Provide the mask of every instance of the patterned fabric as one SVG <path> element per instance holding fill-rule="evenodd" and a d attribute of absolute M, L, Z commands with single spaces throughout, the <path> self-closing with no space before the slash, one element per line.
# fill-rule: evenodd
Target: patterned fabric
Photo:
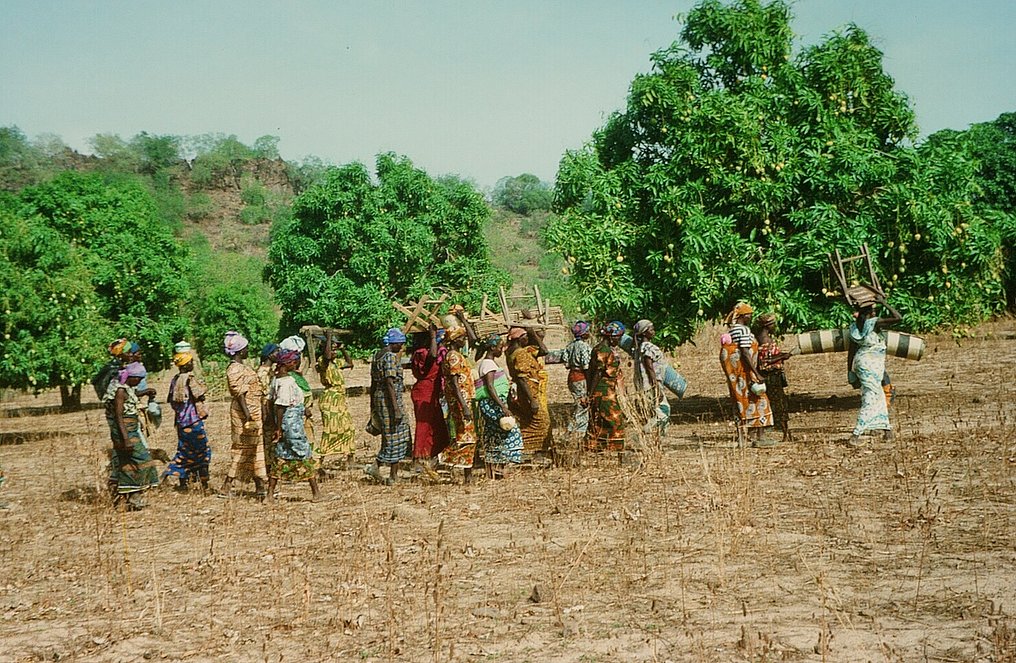
<path fill-rule="evenodd" d="M 766 393 L 756 395 L 751 391 L 748 373 L 742 359 L 742 353 L 751 353 L 747 356 L 753 357 L 757 356 L 757 342 L 749 332 L 749 347 L 743 350 L 737 339 L 731 339 L 731 342 L 722 344 L 720 354 L 720 364 L 726 376 L 729 393 L 737 408 L 739 428 L 770 427 L 773 423 L 772 414 L 769 401 Z"/>
<path fill-rule="evenodd" d="M 397 355 L 385 348 L 375 352 L 371 367 L 371 406 L 372 416 L 376 415 L 381 425 L 381 447 L 376 457 L 379 464 L 394 464 L 408 457 L 412 440 L 412 433 L 408 422 L 405 417 L 399 421 L 395 420 L 396 411 L 405 412 L 403 404 L 403 391 L 404 381 L 403 372 Z M 388 403 L 385 385 L 388 378 L 394 378 L 395 401 L 393 410 Z"/>
<path fill-rule="evenodd" d="M 290 404 L 286 382 L 290 375 L 276 380 L 276 395 L 275 404 L 285 406 L 285 410 L 282 417 L 282 433 L 273 450 L 273 461 L 271 467 L 271 478 L 293 481 L 301 481 L 315 478 L 319 463 L 314 457 L 310 442 L 306 434 L 304 424 L 305 414 L 302 398 L 295 404 Z"/>
<path fill-rule="evenodd" d="M 742 349 L 747 350 L 751 349 L 756 342 L 754 337 L 750 330 L 746 325 L 740 324 L 735 324 L 730 326 L 728 333 L 733 344 Z"/>
<path fill-rule="evenodd" d="M 349 455 L 355 453 L 355 431 L 352 417 L 347 404 L 346 388 L 341 367 L 333 360 L 328 363 L 321 375 L 322 384 L 326 387 L 320 398 L 319 407 L 322 417 L 322 430 L 320 443 L 316 451 L 321 456 L 332 454 Z"/>
<path fill-rule="evenodd" d="M 613 321 L 605 325 L 601 333 L 606 336 L 622 336 L 625 332 L 625 327 L 620 321 Z"/>
<path fill-rule="evenodd" d="M 623 387 L 623 378 L 621 367 L 620 349 L 603 342 L 594 350 L 598 365 L 598 376 L 594 390 L 590 395 L 589 408 L 590 419 L 586 437 L 586 446 L 588 450 L 596 452 L 603 451 L 623 451 L 626 431 L 626 420 L 618 400 L 618 393 Z"/>
<path fill-rule="evenodd" d="M 449 435 L 441 402 L 442 388 L 442 366 L 448 352 L 446 347 L 439 347 L 436 358 L 431 359 L 428 347 L 416 349 L 411 358 L 411 368 L 416 381 L 411 390 L 411 399 L 413 403 L 416 422 L 416 429 L 413 450 L 413 459 L 429 459 L 437 456 L 448 445 Z"/>
<path fill-rule="evenodd" d="M 883 389 L 883 376 L 885 372 L 886 346 L 884 339 L 876 330 L 877 317 L 865 320 L 862 330 L 857 328 L 856 321 L 851 323 L 849 330 L 851 340 L 858 345 L 854 356 L 852 370 L 861 382 L 861 405 L 853 435 L 860 435 L 869 430 L 890 430 L 886 393 Z"/>
<path fill-rule="evenodd" d="M 740 301 L 727 315 L 724 320 L 725 324 L 730 325 L 734 324 L 735 320 L 740 316 L 753 313 L 753 308 L 748 304 Z"/>
<path fill-rule="evenodd" d="M 517 347 L 507 358 L 507 367 L 513 379 L 518 383 L 524 381 L 533 399 L 537 401 L 537 407 L 533 409 L 532 404 L 519 393 L 519 397 L 510 400 L 509 407 L 519 424 L 524 445 L 522 450 L 527 454 L 550 449 L 552 439 L 550 417 L 547 396 L 548 373 L 538 356 L 539 348 L 533 346 Z"/>
<path fill-rule="evenodd" d="M 587 394 L 587 385 L 585 372 L 573 371 L 569 373 L 568 384 L 568 388 L 574 402 L 573 407 L 572 418 L 567 427 L 569 432 L 587 433 L 589 419 L 589 406 L 582 403 Z"/>
<path fill-rule="evenodd" d="M 449 350 L 442 364 L 444 392 L 448 409 L 447 426 L 450 442 L 441 454 L 442 462 L 450 466 L 462 468 L 471 468 L 474 462 L 477 440 L 473 419 L 467 420 L 456 390 L 460 391 L 467 408 L 471 408 L 475 390 L 468 362 L 464 355 L 456 350 Z"/>
<path fill-rule="evenodd" d="M 561 357 L 562 363 L 570 370 L 579 370 L 583 371 L 588 370 L 592 355 L 592 348 L 589 342 L 582 339 L 575 339 L 566 346 Z"/>
<path fill-rule="evenodd" d="M 667 364 L 665 357 L 661 349 L 650 341 L 642 341 L 639 350 L 639 356 L 643 359 L 647 357 L 651 360 L 656 380 L 655 384 L 651 382 L 648 372 L 645 371 L 643 366 L 640 362 L 638 369 L 639 389 L 645 391 L 653 388 L 662 383 Z"/>
<path fill-rule="evenodd" d="M 173 377 L 170 384 L 168 401 L 175 414 L 175 422 L 178 427 L 184 427 L 193 425 L 201 421 L 202 417 L 198 410 L 197 403 L 208 392 L 203 380 L 193 374 L 194 373 L 179 373 Z"/>
<path fill-rule="evenodd" d="M 475 401 L 479 415 L 478 420 L 484 462 L 488 464 L 516 464 L 522 461 L 523 439 L 518 425 L 507 432 L 500 427 L 500 419 L 504 416 L 500 407 L 490 397 Z"/>
<path fill-rule="evenodd" d="M 176 453 L 172 461 L 164 472 L 162 477 L 171 476 L 176 476 L 185 482 L 193 478 L 197 478 L 207 481 L 209 474 L 209 467 L 211 459 L 211 452 L 203 421 L 199 420 L 192 424 L 184 426 L 177 425 L 178 443 Z"/>
<path fill-rule="evenodd" d="M 256 372 L 262 395 L 262 403 L 261 407 L 262 415 L 262 439 L 266 468 L 271 466 L 274 443 L 274 434 L 276 426 L 274 419 L 274 413 L 273 406 L 269 398 L 272 392 L 272 385 L 275 373 L 275 366 L 271 363 L 259 365 Z"/>
<path fill-rule="evenodd" d="M 255 371 L 242 362 L 230 362 L 226 372 L 227 385 L 233 400 L 230 407 L 230 417 L 232 444 L 231 449 L 231 464 L 226 476 L 246 483 L 255 477 L 262 479 L 267 478 L 267 473 L 262 435 L 262 397 L 261 384 Z M 251 421 L 245 425 L 243 413 L 237 400 L 243 398 L 251 415 Z"/>
<path fill-rule="evenodd" d="M 581 320 L 576 322 L 572 327 L 572 333 L 577 339 L 582 336 L 589 333 L 591 328 L 591 324 L 586 321 Z"/>
<path fill-rule="evenodd" d="M 113 447 L 110 452 L 110 470 L 109 483 L 116 484 L 119 495 L 146 490 L 159 484 L 159 475 L 156 463 L 151 457 L 142 437 L 138 412 L 138 402 L 133 390 L 125 385 L 113 383 L 104 398 L 105 412 Z M 128 439 L 123 441 L 116 416 L 115 405 L 116 392 L 121 389 L 125 390 L 126 396 L 122 409 L 122 416 Z M 123 447 L 124 451 L 117 451 L 118 446 Z M 134 465 L 136 469 L 126 466 Z"/>
<path fill-rule="evenodd" d="M 232 356 L 240 352 L 249 345 L 249 341 L 237 331 L 229 331 L 225 334 L 223 344 L 224 350 L 227 355 Z"/>
<path fill-rule="evenodd" d="M 407 340 L 406 334 L 401 329 L 392 327 L 383 335 L 382 341 L 385 345 L 399 343 L 405 343 Z"/>
<path fill-rule="evenodd" d="M 511 385 L 507 375 L 492 359 L 485 358 L 480 360 L 477 366 L 477 372 L 478 376 L 474 383 L 475 390 L 474 399 L 479 400 L 489 398 L 487 386 L 482 377 L 489 373 L 493 374 L 492 379 L 493 387 L 495 392 L 502 400 L 506 399 L 510 391 Z"/>
<path fill-rule="evenodd" d="M 766 395 L 769 399 L 775 424 L 780 429 L 785 437 L 789 434 L 789 401 L 785 388 L 787 384 L 783 361 L 774 359 L 781 354 L 781 350 L 775 340 L 759 345 L 758 356 L 758 367 L 765 380 L 766 388 Z"/>

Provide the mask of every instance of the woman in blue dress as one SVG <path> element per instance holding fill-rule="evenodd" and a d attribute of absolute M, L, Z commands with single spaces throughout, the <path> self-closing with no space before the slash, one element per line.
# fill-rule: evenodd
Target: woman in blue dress
<path fill-rule="evenodd" d="M 852 348 L 851 371 L 861 384 L 861 403 L 856 425 L 849 441 L 849 445 L 857 447 L 863 444 L 862 435 L 869 431 L 883 431 L 884 440 L 891 441 L 893 437 L 889 420 L 887 404 L 881 380 L 885 371 L 886 345 L 882 330 L 900 321 L 902 317 L 886 301 L 882 294 L 870 292 L 855 298 L 857 309 L 854 320 L 850 326 L 849 331 Z M 884 306 L 890 313 L 890 317 L 878 317 L 875 308 L 876 303 Z"/>

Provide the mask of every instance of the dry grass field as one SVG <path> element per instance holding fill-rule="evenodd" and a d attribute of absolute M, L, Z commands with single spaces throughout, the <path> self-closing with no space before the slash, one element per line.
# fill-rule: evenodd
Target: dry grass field
<path fill-rule="evenodd" d="M 582 468 L 518 469 L 502 482 L 427 485 L 411 480 L 389 487 L 368 484 L 360 471 L 337 471 L 321 485 L 329 500 L 311 504 L 306 485 L 285 485 L 279 502 L 263 506 L 248 496 L 227 500 L 161 489 L 148 493 L 149 508 L 137 513 L 116 512 L 102 495 L 108 431 L 100 409 L 59 414 L 57 394 L 13 395 L 1 404 L 0 463 L 7 472 L 0 523 L 0 661 L 568 661 L 1016 661 L 1016 323 L 1006 321 L 979 328 L 974 339 L 933 338 L 921 363 L 889 359 L 898 397 L 891 414 L 898 435 L 894 444 L 875 441 L 860 451 L 845 446 L 860 398 L 845 383 L 844 354 L 794 357 L 788 367 L 796 442 L 769 449 L 736 449 L 713 332 L 673 355 L 690 384 L 688 399 L 675 401 L 662 455 L 639 467 L 618 468 L 616 460 L 586 457 Z M 213 479 L 218 486 L 229 454 L 225 401 L 212 403 Z M 561 424 L 570 405 L 563 368 L 550 367 L 554 415 Z M 152 444 L 173 453 L 175 440 L 169 421 L 155 433 Z M 366 423 L 366 396 L 349 399 L 358 424 Z M 362 432 L 359 459 L 368 460 L 377 442 Z M 348 384 L 363 385 L 368 373 L 358 366 Z M 169 375 L 155 382 L 163 397 Z"/>

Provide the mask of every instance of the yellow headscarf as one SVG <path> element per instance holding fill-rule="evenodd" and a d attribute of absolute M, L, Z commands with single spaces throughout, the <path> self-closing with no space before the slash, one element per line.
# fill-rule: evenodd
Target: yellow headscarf
<path fill-rule="evenodd" d="M 175 366 L 181 367 L 193 361 L 193 354 L 188 351 L 184 352 L 179 352 L 174 354 L 172 360 Z"/>
<path fill-rule="evenodd" d="M 753 313 L 753 308 L 748 304 L 744 302 L 739 302 L 726 317 L 723 322 L 728 325 L 733 324 L 736 319 L 743 315 L 749 314 Z"/>

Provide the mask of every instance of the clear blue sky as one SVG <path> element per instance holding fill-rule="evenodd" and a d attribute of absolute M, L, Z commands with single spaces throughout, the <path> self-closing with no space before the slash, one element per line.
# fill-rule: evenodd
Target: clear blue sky
<path fill-rule="evenodd" d="M 458 173 L 487 188 L 502 176 L 531 172 L 551 182 L 563 151 L 582 145 L 610 112 L 622 107 L 632 76 L 649 69 L 649 54 L 675 40 L 680 28 L 673 16 L 694 6 L 689 0 L 498 0 L 383 2 L 379 0 L 261 2 L 253 0 L 1 0 L 0 5 L 0 125 L 18 125 L 28 136 L 54 132 L 74 147 L 87 152 L 89 137 L 101 132 L 130 137 L 142 130 L 158 134 L 234 133 L 247 144 L 263 134 L 279 135 L 282 156 L 293 159 L 312 154 L 337 164 L 359 159 L 371 164 L 377 152 L 392 150 L 406 155 L 433 174 Z M 800 0 L 793 4 L 798 46 L 812 44 L 832 30 L 854 21 L 871 34 L 886 56 L 886 68 L 914 104 L 922 135 L 947 127 L 960 129 L 1016 109 L 1016 1 L 1007 0 Z"/>

